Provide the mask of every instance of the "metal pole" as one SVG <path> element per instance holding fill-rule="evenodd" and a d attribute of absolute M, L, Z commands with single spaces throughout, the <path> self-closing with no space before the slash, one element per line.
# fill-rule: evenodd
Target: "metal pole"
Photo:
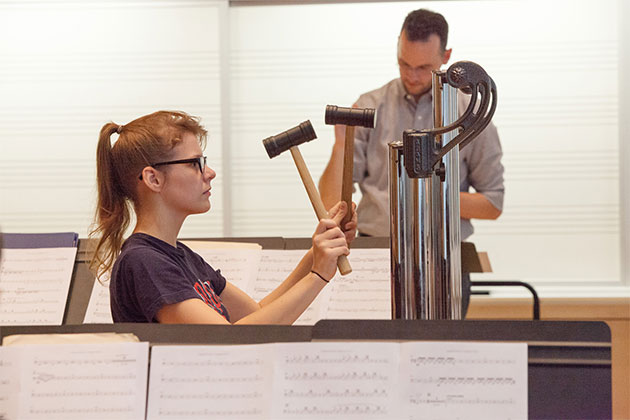
<path fill-rule="evenodd" d="M 455 146 L 452 150 L 443 157 L 442 161 L 445 167 L 445 179 L 442 185 L 443 208 L 442 212 L 443 218 L 442 230 L 444 237 L 444 263 L 445 271 L 443 279 L 445 284 L 447 303 L 444 308 L 448 308 L 443 319 L 452 319 L 457 320 L 462 319 L 462 292 L 461 259 L 460 199 L 459 158 L 459 146 Z M 444 82 L 441 92 L 441 107 L 439 113 L 434 110 L 434 114 L 441 118 L 439 127 L 447 126 L 458 119 L 457 90 Z M 447 144 L 456 136 L 456 132 L 451 131 L 442 135 L 442 145 Z"/>
<path fill-rule="evenodd" d="M 443 157 L 444 183 L 438 173 L 425 178 L 410 178 L 405 171 L 402 141 L 389 143 L 389 157 L 391 256 L 392 294 L 392 319 L 461 319 L 461 268 L 459 222 L 459 160 L 457 147 Z M 434 114 L 436 127 L 442 127 L 457 119 L 457 90 L 442 83 L 441 73 L 434 75 Z M 437 136 L 436 141 L 449 141 L 454 135 Z"/>

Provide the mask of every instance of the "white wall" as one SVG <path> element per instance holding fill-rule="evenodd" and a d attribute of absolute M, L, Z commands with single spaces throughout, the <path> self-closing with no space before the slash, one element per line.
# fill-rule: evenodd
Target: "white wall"
<path fill-rule="evenodd" d="M 323 124 L 325 104 L 349 105 L 363 92 L 373 89 L 397 76 L 396 39 L 406 13 L 423 6 L 445 14 L 451 28 L 452 61 L 465 59 L 479 62 L 497 82 L 500 102 L 495 118 L 504 150 L 506 193 L 504 213 L 498 221 L 478 222 L 472 239 L 480 250 L 489 251 L 495 274 L 477 277 L 531 281 L 547 293 L 628 294 L 627 266 L 628 234 L 620 229 L 628 213 L 628 172 L 623 164 L 630 154 L 619 142 L 628 132 L 628 84 L 621 76 L 628 67 L 629 32 L 621 23 L 629 10 L 622 0 L 372 2 L 274 6 L 228 7 L 228 1 L 71 1 L 52 0 L 37 2 L 7 1 L 0 3 L 0 226 L 6 232 L 76 231 L 85 237 L 94 207 L 94 153 L 99 127 L 110 119 L 120 123 L 158 109 L 181 109 L 200 116 L 210 131 L 209 160 L 220 176 L 214 181 L 211 213 L 189 218 L 180 236 L 311 236 L 316 220 L 289 155 L 269 160 L 260 141 L 310 118 L 320 138 L 300 148 L 315 179 L 321 174 L 332 147 L 332 128 Z"/>
<path fill-rule="evenodd" d="M 208 149 L 211 164 L 221 171 L 221 119 L 218 16 L 225 1 L 104 1 L 67 2 L 51 0 L 38 2 L 0 2 L 0 219 L 0 226 L 7 232 L 77 231 L 85 238 L 94 212 L 95 200 L 95 153 L 98 134 L 102 125 L 110 120 L 123 124 L 139 116 L 161 109 L 182 109 L 202 117 L 212 134 Z M 222 199 L 215 196 L 213 214 L 191 218 L 182 234 L 198 233 L 204 236 L 222 235 Z"/>

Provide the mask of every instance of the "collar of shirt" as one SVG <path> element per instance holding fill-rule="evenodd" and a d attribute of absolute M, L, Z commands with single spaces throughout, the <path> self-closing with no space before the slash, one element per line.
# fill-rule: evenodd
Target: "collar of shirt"
<path fill-rule="evenodd" d="M 406 92 L 403 84 L 401 79 L 398 79 L 398 84 L 400 91 L 400 93 L 404 100 L 415 109 L 418 106 L 424 103 L 432 103 L 433 98 L 432 97 L 432 90 L 430 90 L 421 96 L 417 102 L 414 97 L 414 96 Z"/>

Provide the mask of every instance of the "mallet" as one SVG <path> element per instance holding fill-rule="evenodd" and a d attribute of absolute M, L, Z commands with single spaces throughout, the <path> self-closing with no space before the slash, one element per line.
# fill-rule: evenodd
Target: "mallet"
<path fill-rule="evenodd" d="M 345 136 L 341 200 L 347 203 L 348 209 L 352 209 L 353 175 L 354 132 L 354 127 L 359 126 L 371 128 L 375 127 L 376 110 L 371 108 L 352 108 L 340 107 L 333 105 L 327 105 L 325 115 L 325 123 L 329 125 L 346 125 Z M 351 219 L 351 211 L 348 212 L 340 224 L 343 226 Z"/>
<path fill-rule="evenodd" d="M 295 127 L 274 136 L 269 137 L 263 140 L 263 144 L 270 158 L 273 158 L 289 149 L 318 219 L 328 218 L 329 216 L 301 154 L 298 148 L 299 145 L 317 138 L 315 132 L 310 122 L 308 120 Z M 350 273 L 352 269 L 345 255 L 342 255 L 338 258 L 337 265 L 341 274 L 346 275 Z M 351 206 L 347 210 L 351 212 Z"/>

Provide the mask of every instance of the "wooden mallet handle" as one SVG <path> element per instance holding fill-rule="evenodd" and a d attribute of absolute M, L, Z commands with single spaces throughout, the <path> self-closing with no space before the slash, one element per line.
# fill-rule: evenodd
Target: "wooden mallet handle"
<path fill-rule="evenodd" d="M 329 125 L 346 125 L 345 134 L 341 196 L 341 200 L 347 202 L 348 210 L 341 223 L 342 228 L 351 220 L 352 214 L 353 172 L 354 138 L 354 126 L 373 128 L 375 126 L 376 114 L 376 110 L 372 108 L 360 108 L 354 107 L 350 108 L 333 105 L 326 105 L 325 123 Z"/>
<path fill-rule="evenodd" d="M 345 130 L 344 156 L 343 161 L 343 175 L 342 180 L 341 201 L 345 201 L 347 205 L 347 212 L 342 221 L 340 226 L 344 227 L 352 219 L 352 205 L 353 183 L 353 167 L 354 145 L 354 126 L 348 125 Z"/>
<path fill-rule="evenodd" d="M 323 203 L 320 195 L 309 172 L 304 160 L 297 146 L 294 146 L 289 149 L 291 153 L 310 200 L 318 219 L 329 218 L 329 215 Z M 337 265 L 339 270 L 342 275 L 346 275 L 353 271 L 345 254 L 338 257 Z M 352 211 L 350 206 L 348 211 Z"/>

